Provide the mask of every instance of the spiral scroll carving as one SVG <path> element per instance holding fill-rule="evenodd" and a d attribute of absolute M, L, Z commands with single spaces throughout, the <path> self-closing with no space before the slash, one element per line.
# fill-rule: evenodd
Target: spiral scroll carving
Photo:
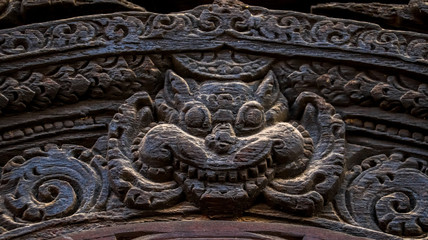
<path fill-rule="evenodd" d="M 1 225 L 12 228 L 22 223 L 35 222 L 64 217 L 79 213 L 85 213 L 103 210 L 108 194 L 108 186 L 106 182 L 105 159 L 98 155 L 94 157 L 91 151 L 83 147 L 71 145 L 66 145 L 61 148 L 54 146 L 48 146 L 45 151 L 36 148 L 27 150 L 22 156 L 17 156 L 10 160 L 3 169 L 0 188 L 2 206 L 5 210 L 0 216 Z"/>
<path fill-rule="evenodd" d="M 343 200 L 339 200 L 339 209 L 347 213 L 343 215 L 351 222 L 355 221 L 359 225 L 392 234 L 402 236 L 426 236 L 428 229 L 428 193 L 425 187 L 428 183 L 427 169 L 427 165 L 425 161 L 412 157 L 406 158 L 400 154 L 393 154 L 389 158 L 385 155 L 378 155 L 365 159 L 360 166 L 355 166 L 346 178 L 347 184 L 346 189 L 341 196 Z"/>

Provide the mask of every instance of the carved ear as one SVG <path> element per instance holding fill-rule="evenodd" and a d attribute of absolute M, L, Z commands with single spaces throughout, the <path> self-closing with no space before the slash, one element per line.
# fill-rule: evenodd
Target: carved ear
<path fill-rule="evenodd" d="M 175 73 L 171 70 L 168 70 L 166 74 L 165 83 L 165 94 L 168 99 L 172 102 L 176 104 L 185 103 L 183 102 L 190 101 L 192 94 L 189 86 L 185 79 L 181 77 Z"/>
<path fill-rule="evenodd" d="M 279 94 L 279 85 L 277 80 L 276 77 L 272 71 L 269 71 L 268 73 L 258 87 L 258 88 L 255 93 L 259 103 L 266 109 L 269 109 L 272 105 L 277 99 Z"/>

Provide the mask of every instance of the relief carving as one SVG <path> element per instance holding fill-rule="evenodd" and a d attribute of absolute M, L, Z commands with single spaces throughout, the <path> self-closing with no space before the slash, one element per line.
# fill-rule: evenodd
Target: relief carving
<path fill-rule="evenodd" d="M 31 54 L 45 54 L 54 52 L 62 49 L 67 50 L 87 48 L 91 49 L 104 48 L 109 45 L 119 48 L 124 45 L 129 46 L 131 51 L 135 49 L 158 50 L 159 39 L 167 40 L 186 39 L 190 41 L 218 40 L 223 44 L 227 42 L 221 38 L 227 36 L 244 41 L 258 41 L 265 43 L 302 46 L 323 49 L 334 49 L 352 53 L 372 54 L 376 56 L 391 57 L 407 62 L 427 63 L 428 37 L 424 34 L 383 29 L 375 24 L 354 21 L 350 20 L 329 18 L 303 13 L 283 11 L 272 11 L 261 7 L 249 6 L 238 1 L 228 2 L 223 0 L 219 0 L 210 5 L 203 5 L 191 10 L 185 11 L 179 14 L 163 14 L 140 12 L 134 12 L 130 14 L 123 14 L 117 13 L 96 18 L 86 17 L 73 18 L 69 20 L 29 25 L 0 31 L 0 57 L 7 59 L 21 58 Z M 164 46 L 176 50 L 180 50 L 180 44 L 172 46 Z M 140 46 L 141 41 L 148 42 L 146 46 Z M 214 42 L 206 44 L 221 46 Z"/>
<path fill-rule="evenodd" d="M 305 92 L 299 95 L 291 108 L 280 90 L 275 74 L 270 70 L 261 81 L 243 82 L 238 74 L 231 76 L 236 79 L 224 79 L 220 72 L 219 80 L 205 80 L 185 79 L 171 70 L 166 73 L 164 89 L 158 93 L 154 102 L 146 93 L 138 93 L 132 97 L 122 106 L 110 125 L 110 136 L 108 157 L 113 188 L 128 206 L 138 208 L 156 208 L 174 204 L 179 201 L 183 191 L 187 199 L 197 205 L 209 214 L 232 214 L 241 215 L 242 211 L 250 206 L 257 196 L 264 195 L 268 203 L 288 211 L 311 215 L 331 198 L 343 169 L 344 139 L 344 124 L 338 115 L 334 115 L 334 108 L 317 95 Z"/>
<path fill-rule="evenodd" d="M 133 238 L 178 236 L 184 232 L 162 229 L 167 225 L 185 227 L 189 237 L 194 237 L 195 227 L 219 226 L 226 231 L 217 236 L 236 237 L 228 224 L 234 222 L 244 236 L 263 238 L 326 238 L 323 234 L 339 239 L 350 233 L 353 238 L 367 237 L 377 239 L 426 238 L 428 234 L 427 166 L 428 146 L 428 69 L 428 35 L 418 32 L 384 29 L 373 23 L 327 17 L 300 12 L 271 10 L 262 7 L 250 6 L 235 0 L 221 0 L 178 13 L 150 13 L 126 0 L 57 1 L 31 0 L 0 0 L 0 29 L 0 43 L 0 239 L 50 238 L 65 235 L 80 238 Z M 391 7 L 406 10 L 418 30 L 426 17 L 426 0 L 412 0 L 409 4 Z M 48 17 L 48 22 L 30 17 L 40 9 L 51 10 L 58 5 L 58 13 Z M 318 5 L 314 10 L 343 6 L 359 8 L 362 4 L 340 3 L 333 5 Z M 82 15 L 70 10 L 70 19 L 60 14 L 66 7 L 83 10 Z M 388 4 L 373 4 L 374 11 L 382 12 Z M 96 233 L 80 232 L 88 228 L 100 230 Z M 290 223 L 308 227 L 295 228 Z"/>
<path fill-rule="evenodd" d="M 303 91 L 310 89 L 318 93 L 325 98 L 331 103 L 344 106 L 354 104 L 364 106 L 377 106 L 388 111 L 395 112 L 407 112 L 414 116 L 424 119 L 428 116 L 428 85 L 423 82 L 405 75 L 391 75 L 384 72 L 369 69 L 361 70 L 350 66 L 318 62 L 310 62 L 290 60 L 280 62 L 275 66 L 274 71 L 278 74 L 282 86 L 286 94 L 294 96 Z"/>
<path fill-rule="evenodd" d="M 158 79 L 161 75 L 160 71 L 153 62 L 152 58 L 156 59 L 157 55 L 147 56 L 138 55 L 136 56 L 128 55 L 126 56 L 115 56 L 75 62 L 68 64 L 55 65 L 43 68 L 21 71 L 11 74 L 0 76 L 0 112 L 21 112 L 27 110 L 38 110 L 45 109 L 53 105 L 74 103 L 88 98 L 99 99 L 123 99 L 140 90 L 146 89 L 152 93 L 158 90 Z"/>
<path fill-rule="evenodd" d="M 428 207 L 426 187 L 428 183 L 427 168 L 427 164 L 425 160 L 412 157 L 403 156 L 403 154 L 395 153 L 388 157 L 385 155 L 378 155 L 367 158 L 359 166 L 355 166 L 346 176 L 343 190 L 338 196 L 338 207 L 345 220 L 367 228 L 383 231 L 392 234 L 402 236 L 424 236 L 428 231 Z"/>
<path fill-rule="evenodd" d="M 329 16 L 340 17 L 347 16 L 350 18 L 361 20 L 367 20 L 371 22 L 375 22 L 390 27 L 400 28 L 422 32 L 427 32 L 426 26 L 424 24 L 428 17 L 428 5 L 426 0 L 411 0 L 404 4 L 390 4 L 387 2 L 383 3 L 379 2 L 367 3 L 359 3 L 355 2 L 343 3 L 335 3 L 319 4 L 311 7 L 311 12 L 318 14 L 328 14 Z"/>
<path fill-rule="evenodd" d="M 3 228 L 10 229 L 21 227 L 33 222 L 45 221 L 54 218 L 61 218 L 80 213 L 86 213 L 103 210 L 105 206 L 109 192 L 107 169 L 104 167 L 107 163 L 105 159 L 99 155 L 94 156 L 91 150 L 76 145 L 63 145 L 61 149 L 54 145 L 49 145 L 43 150 L 37 148 L 29 149 L 21 156 L 17 156 L 10 160 L 2 169 L 0 189 L 0 199 L 2 203 L 2 209 L 0 213 L 0 223 Z"/>
<path fill-rule="evenodd" d="M 0 27 L 4 28 L 6 27 L 10 27 L 42 21 L 60 19 L 66 17 L 71 17 L 91 14 L 111 12 L 118 11 L 130 10 L 139 11 L 145 11 L 145 9 L 126 0 L 49 0 L 2 0 L 0 3 Z M 41 16 L 40 12 L 44 12 L 46 15 Z M 74 8 L 76 11 L 69 11 Z"/>

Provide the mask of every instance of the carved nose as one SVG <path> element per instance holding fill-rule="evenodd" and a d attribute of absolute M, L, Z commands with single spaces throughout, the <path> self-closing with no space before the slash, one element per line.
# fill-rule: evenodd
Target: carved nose
<path fill-rule="evenodd" d="M 216 152 L 221 154 L 226 152 L 235 144 L 236 140 L 235 132 L 234 131 L 231 124 L 227 123 L 223 123 L 221 124 L 217 124 L 214 128 L 211 134 L 206 137 L 206 144 L 212 149 Z"/>
<path fill-rule="evenodd" d="M 229 131 L 221 131 L 214 134 L 216 135 L 215 139 L 216 141 L 228 144 L 232 144 L 234 141 L 233 133 Z"/>
<path fill-rule="evenodd" d="M 213 122 L 214 124 L 221 123 L 228 123 L 232 124 L 234 122 L 234 118 L 233 114 L 231 110 L 220 109 L 214 114 L 213 118 Z"/>

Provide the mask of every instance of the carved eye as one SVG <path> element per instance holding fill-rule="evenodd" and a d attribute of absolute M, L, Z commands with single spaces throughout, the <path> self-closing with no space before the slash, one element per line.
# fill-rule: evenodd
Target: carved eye
<path fill-rule="evenodd" d="M 259 126 L 262 123 L 263 119 L 263 113 L 259 109 L 251 108 L 246 112 L 244 122 L 245 127 L 250 127 L 250 128 Z"/>
<path fill-rule="evenodd" d="M 262 125 L 264 121 L 264 115 L 263 108 L 258 102 L 253 101 L 249 102 L 248 102 L 242 106 L 239 110 L 237 118 L 236 124 L 235 124 L 238 129 L 245 130 L 252 130 Z"/>
<path fill-rule="evenodd" d="M 185 121 L 187 126 L 193 128 L 205 128 L 209 127 L 209 117 L 206 110 L 205 112 L 202 107 L 196 106 L 195 106 L 188 110 L 185 116 Z"/>

